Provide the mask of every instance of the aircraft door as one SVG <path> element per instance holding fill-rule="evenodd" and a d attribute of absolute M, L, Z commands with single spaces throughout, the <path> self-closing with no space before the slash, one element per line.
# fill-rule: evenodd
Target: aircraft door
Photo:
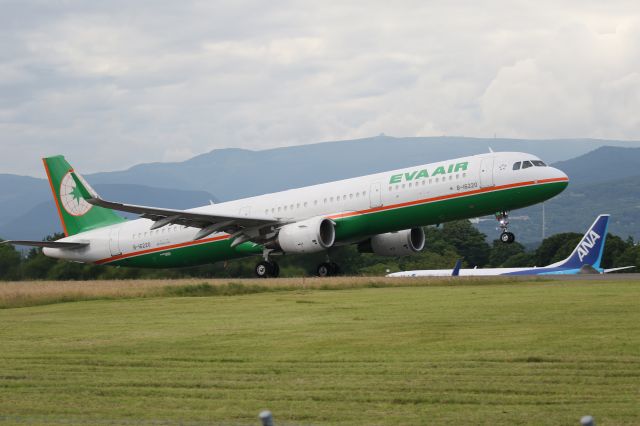
<path fill-rule="evenodd" d="M 480 186 L 481 188 L 494 186 L 494 178 L 493 173 L 494 161 L 494 157 L 488 157 L 482 159 L 480 170 Z"/>
<path fill-rule="evenodd" d="M 246 207 L 242 207 L 239 212 L 239 215 L 243 217 L 249 217 L 251 212 L 251 206 L 244 206 Z"/>
<path fill-rule="evenodd" d="M 376 182 L 371 184 L 370 189 L 370 207 L 373 208 L 382 206 L 382 201 L 381 184 L 380 182 Z"/>
<path fill-rule="evenodd" d="M 109 247 L 111 256 L 116 256 L 122 254 L 121 249 L 120 251 L 119 241 L 120 227 L 115 227 L 110 230 L 109 235 Z"/>

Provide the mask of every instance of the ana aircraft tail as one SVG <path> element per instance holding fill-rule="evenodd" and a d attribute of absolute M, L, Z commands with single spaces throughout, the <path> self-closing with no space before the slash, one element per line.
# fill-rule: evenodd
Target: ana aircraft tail
<path fill-rule="evenodd" d="M 605 243 L 610 215 L 604 214 L 598 216 L 569 257 L 550 266 L 557 267 L 574 268 L 578 269 L 585 265 L 589 265 L 599 270 Z"/>
<path fill-rule="evenodd" d="M 49 180 L 64 232 L 67 236 L 113 224 L 123 222 L 123 218 L 111 210 L 89 204 L 82 196 L 71 174 L 73 169 L 63 156 L 55 156 L 42 159 Z M 86 182 L 79 174 L 74 173 L 88 187 Z"/>

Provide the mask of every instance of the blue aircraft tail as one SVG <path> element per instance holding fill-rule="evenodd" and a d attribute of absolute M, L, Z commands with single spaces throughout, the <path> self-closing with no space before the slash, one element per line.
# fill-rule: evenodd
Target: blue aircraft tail
<path fill-rule="evenodd" d="M 604 214 L 597 217 L 597 218 L 568 258 L 551 266 L 569 268 L 580 268 L 585 265 L 589 265 L 596 269 L 599 269 L 605 243 L 610 215 Z"/>
<path fill-rule="evenodd" d="M 459 274 L 462 264 L 462 260 L 460 259 L 458 259 L 452 271 L 452 276 L 459 276 Z"/>

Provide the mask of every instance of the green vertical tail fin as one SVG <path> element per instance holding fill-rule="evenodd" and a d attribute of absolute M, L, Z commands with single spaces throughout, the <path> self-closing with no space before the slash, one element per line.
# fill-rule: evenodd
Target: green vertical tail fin
<path fill-rule="evenodd" d="M 125 220 L 114 211 L 89 204 L 82 196 L 71 174 L 73 169 L 63 156 L 55 156 L 42 158 L 64 231 L 67 236 L 94 229 L 122 222 Z M 87 186 L 86 182 L 78 173 L 74 172 Z"/>

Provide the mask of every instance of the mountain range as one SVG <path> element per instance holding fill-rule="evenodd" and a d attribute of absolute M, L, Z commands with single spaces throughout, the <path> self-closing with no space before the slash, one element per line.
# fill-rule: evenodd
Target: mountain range
<path fill-rule="evenodd" d="M 483 139 L 450 137 L 420 138 L 396 138 L 380 136 L 372 138 L 324 143 L 256 151 L 237 149 L 215 150 L 183 162 L 141 164 L 126 170 L 84 175 L 103 197 L 119 201 L 172 208 L 186 208 L 207 204 L 211 201 L 223 201 L 437 161 L 494 150 L 499 151 L 522 151 L 535 154 L 566 172 L 571 177 L 571 184 L 563 194 L 546 203 L 546 234 L 569 231 L 582 232 L 598 213 L 612 213 L 611 231 L 624 236 L 631 235 L 639 239 L 640 207 L 640 143 L 586 139 L 560 140 Z M 0 173 L 0 236 L 5 238 L 38 239 L 61 229 L 47 180 Z M 542 207 L 536 206 L 513 213 L 514 216 L 527 216 L 528 220 L 511 222 L 521 242 L 534 243 L 542 237 Z M 492 238 L 498 234 L 492 221 L 480 222 L 479 227 Z M 82 173 L 82 166 L 68 156 L 68 160 Z"/>

